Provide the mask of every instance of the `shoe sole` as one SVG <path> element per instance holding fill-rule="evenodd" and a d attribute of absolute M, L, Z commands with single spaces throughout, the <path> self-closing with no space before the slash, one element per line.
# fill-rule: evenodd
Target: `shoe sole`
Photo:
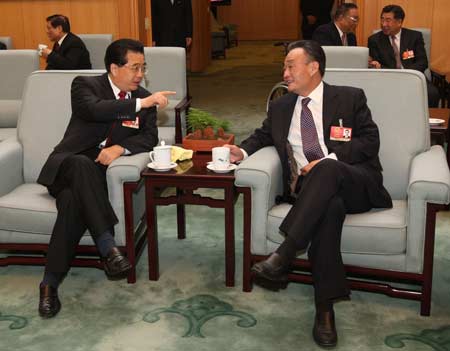
<path fill-rule="evenodd" d="M 104 270 L 106 275 L 108 279 L 113 281 L 120 280 L 127 278 L 128 275 L 132 268 L 131 264 L 127 269 L 126 269 L 118 273 L 113 275 L 109 273 L 105 264 L 105 268 Z"/>
<path fill-rule="evenodd" d="M 279 290 L 286 289 L 288 284 L 288 281 L 276 281 L 270 280 L 266 278 L 258 276 L 257 275 L 254 279 L 254 283 L 259 286 L 263 288 L 271 291 L 278 292 Z"/>

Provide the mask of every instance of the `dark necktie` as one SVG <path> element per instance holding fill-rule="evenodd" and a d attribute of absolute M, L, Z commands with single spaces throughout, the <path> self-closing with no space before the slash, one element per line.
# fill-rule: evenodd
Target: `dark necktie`
<path fill-rule="evenodd" d="M 322 150 L 319 143 L 317 132 L 314 121 L 313 116 L 310 110 L 307 106 L 311 99 L 309 98 L 305 98 L 300 102 L 302 103 L 301 120 L 301 133 L 303 148 L 303 152 L 309 163 L 310 162 L 324 157 Z"/>
<path fill-rule="evenodd" d="M 60 46 L 58 42 L 55 42 L 54 46 L 53 47 L 53 51 L 58 52 L 60 48 Z"/>
<path fill-rule="evenodd" d="M 396 67 L 397 69 L 401 69 L 401 62 L 399 49 L 396 43 L 396 38 L 393 34 L 393 36 L 391 36 L 391 44 L 393 49 L 396 62 Z"/>
<path fill-rule="evenodd" d="M 118 121 L 114 121 L 109 131 L 107 138 L 106 137 L 105 147 L 107 147 L 111 146 L 112 140 L 112 134 L 117 122 Z M 126 98 L 127 94 L 128 93 L 124 91 L 120 91 L 118 94 L 119 99 L 122 100 Z"/>

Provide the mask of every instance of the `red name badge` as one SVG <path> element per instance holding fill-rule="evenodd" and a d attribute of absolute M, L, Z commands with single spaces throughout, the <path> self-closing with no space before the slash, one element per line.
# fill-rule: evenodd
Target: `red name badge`
<path fill-rule="evenodd" d="M 135 120 L 130 120 L 124 121 L 122 122 L 122 126 L 125 127 L 137 129 L 139 129 L 139 118 L 140 117 L 136 116 Z"/>
<path fill-rule="evenodd" d="M 330 140 L 346 142 L 351 141 L 352 133 L 352 128 L 348 128 L 335 126 L 332 126 L 330 132 Z"/>
<path fill-rule="evenodd" d="M 410 59 L 415 57 L 414 52 L 413 50 L 407 50 L 402 53 L 402 59 L 405 60 Z"/>

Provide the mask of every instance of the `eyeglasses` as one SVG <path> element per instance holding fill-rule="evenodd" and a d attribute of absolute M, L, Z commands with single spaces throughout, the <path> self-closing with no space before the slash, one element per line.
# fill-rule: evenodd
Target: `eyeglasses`
<path fill-rule="evenodd" d="M 359 17 L 347 16 L 352 22 L 357 23 L 359 22 Z"/>
<path fill-rule="evenodd" d="M 146 64 L 142 65 L 137 64 L 133 65 L 130 65 L 126 64 L 121 66 L 121 67 L 125 67 L 129 69 L 135 74 L 136 74 L 139 72 L 144 73 L 142 74 L 147 74 L 148 71 L 147 66 Z"/>

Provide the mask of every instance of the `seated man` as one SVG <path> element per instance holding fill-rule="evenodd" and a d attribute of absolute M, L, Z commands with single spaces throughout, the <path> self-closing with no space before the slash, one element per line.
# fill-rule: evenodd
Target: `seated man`
<path fill-rule="evenodd" d="M 401 7 L 397 5 L 388 5 L 383 8 L 381 12 L 381 31 L 371 35 L 368 39 L 369 54 L 371 58 L 369 65 L 374 68 L 405 69 L 410 69 L 417 70 L 423 73 L 428 67 L 428 62 L 424 44 L 423 36 L 421 32 L 401 27 L 406 14 Z M 438 89 L 427 79 L 428 99 L 429 107 L 438 107 L 439 99 L 439 94 Z"/>
<path fill-rule="evenodd" d="M 361 89 L 329 85 L 321 81 L 325 71 L 325 53 L 316 41 L 298 41 L 289 45 L 284 67 L 284 80 L 287 84 L 289 93 L 272 102 L 262 126 L 258 129 L 238 147 L 229 145 L 232 161 L 238 161 L 266 146 L 274 145 L 282 163 L 284 192 L 281 199 L 294 204 L 280 226 L 280 231 L 285 234 L 285 239 L 278 249 L 265 260 L 255 264 L 252 268 L 256 284 L 272 290 L 284 288 L 288 281 L 288 268 L 299 252 L 308 249 L 308 256 L 312 266 L 312 275 L 314 284 L 316 313 L 313 331 L 314 341 L 321 346 L 335 346 L 337 342 L 333 305 L 335 301 L 349 298 L 350 293 L 340 250 L 341 233 L 346 213 L 361 213 L 376 207 L 392 207 L 392 200 L 382 184 L 381 165 L 378 156 L 380 143 L 378 129 L 371 116 L 364 93 Z"/>
<path fill-rule="evenodd" d="M 70 25 L 69 20 L 66 16 L 55 14 L 47 18 L 46 32 L 48 37 L 54 44 L 53 49 L 46 48 L 42 49 L 42 56 L 47 59 L 47 65 L 46 70 L 68 70 L 91 69 L 91 64 L 88 50 L 81 39 L 70 31 Z"/>
<path fill-rule="evenodd" d="M 55 197 L 58 213 L 49 245 L 44 277 L 40 285 L 39 314 L 45 318 L 53 317 L 58 313 L 61 307 L 57 292 L 58 287 L 70 268 L 70 264 L 75 254 L 76 247 L 85 231 L 89 230 L 104 262 L 106 275 L 112 279 L 120 279 L 125 277 L 131 268 L 129 261 L 116 246 L 113 235 L 113 228 L 118 221 L 108 198 L 106 179 L 106 170 L 109 164 L 122 155 L 130 155 L 151 150 L 158 143 L 158 133 L 156 123 L 156 106 L 164 107 L 168 104 L 167 96 L 175 92 L 159 92 L 151 94 L 139 86 L 146 70 L 143 44 L 137 41 L 129 39 L 121 39 L 110 44 L 106 51 L 105 62 L 107 73 L 100 76 L 88 77 L 78 76 L 73 81 L 71 90 L 72 108 L 72 115 L 64 137 L 49 156 L 38 178 L 38 183 L 46 186 L 50 194 Z"/>
<path fill-rule="evenodd" d="M 312 39 L 316 41 L 323 46 L 357 46 L 357 41 L 354 32 L 359 21 L 359 15 L 357 6 L 352 3 L 342 3 L 336 10 L 334 17 L 334 21 L 320 26 L 313 33 Z"/>

